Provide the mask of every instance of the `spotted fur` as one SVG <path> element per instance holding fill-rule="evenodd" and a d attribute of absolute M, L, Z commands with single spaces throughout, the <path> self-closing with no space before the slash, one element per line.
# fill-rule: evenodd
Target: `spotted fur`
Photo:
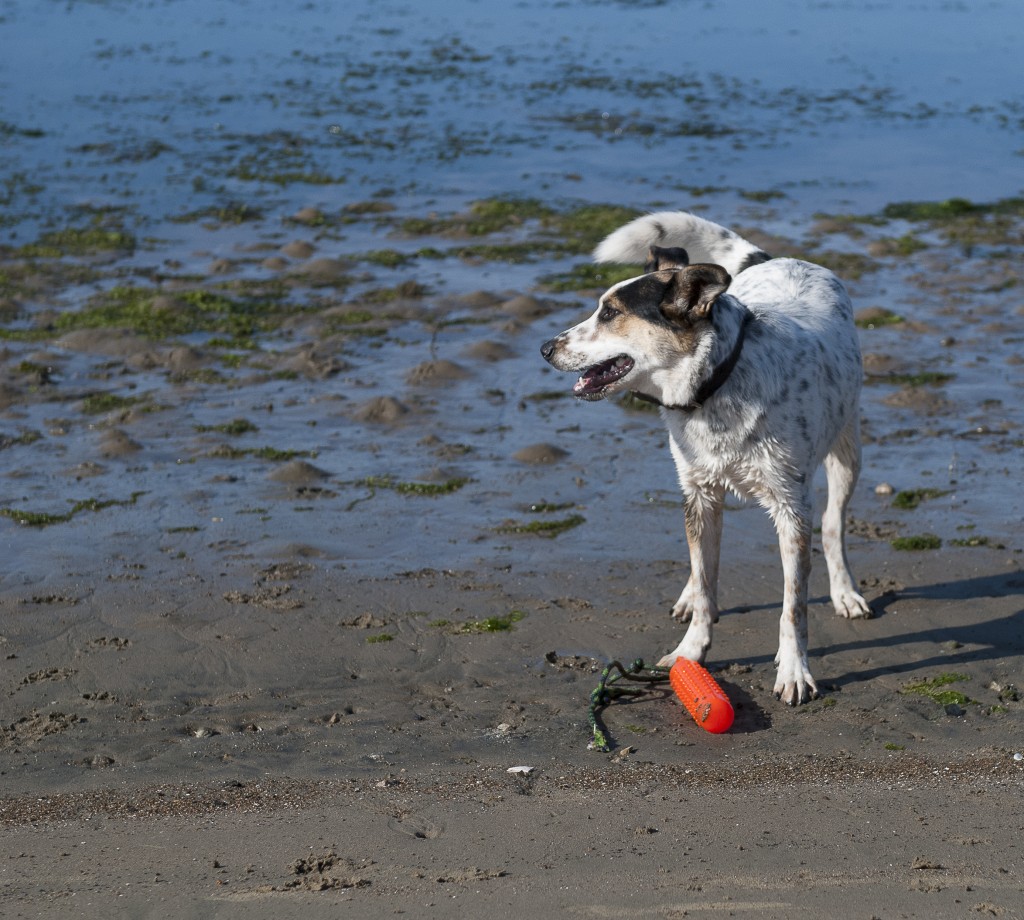
<path fill-rule="evenodd" d="M 543 345 L 542 354 L 558 370 L 581 372 L 576 395 L 593 400 L 627 389 L 660 403 L 683 494 L 691 575 L 671 614 L 690 625 L 681 643 L 660 661 L 666 665 L 681 657 L 703 662 L 712 644 L 712 624 L 718 619 L 717 586 L 725 491 L 756 499 L 770 514 L 778 531 L 784 578 L 775 696 L 793 705 L 819 695 L 807 659 L 807 587 L 811 561 L 811 492 L 814 470 L 825 464 L 829 493 L 821 525 L 832 602 L 839 616 L 870 617 L 870 607 L 855 588 L 845 546 L 844 519 L 860 468 L 859 407 L 862 367 L 851 302 L 841 281 L 824 267 L 792 259 L 772 259 L 748 241 L 704 219 L 681 212 L 649 215 L 613 232 L 595 251 L 596 259 L 643 264 L 656 269 L 614 286 L 602 296 L 595 314 Z M 694 406 L 694 394 L 725 368 L 724 382 L 703 405 Z"/>

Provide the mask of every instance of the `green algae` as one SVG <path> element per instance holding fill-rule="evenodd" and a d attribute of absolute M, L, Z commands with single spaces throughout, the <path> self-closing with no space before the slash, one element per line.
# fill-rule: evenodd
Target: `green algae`
<path fill-rule="evenodd" d="M 871 309 L 870 315 L 855 320 L 855 325 L 860 328 L 865 329 L 872 329 L 878 327 L 901 324 L 905 322 L 904 317 L 886 308 Z"/>
<path fill-rule="evenodd" d="M 883 208 L 882 215 L 889 220 L 904 220 L 912 222 L 945 222 L 969 216 L 998 213 L 1015 213 L 1019 216 L 1024 215 L 1024 198 L 1008 199 L 991 204 L 978 204 L 963 198 L 955 197 L 941 201 L 910 201 L 891 203 Z"/>
<path fill-rule="evenodd" d="M 893 374 L 883 378 L 883 382 L 913 387 L 930 386 L 938 386 L 946 383 L 954 379 L 956 375 L 951 373 L 927 371 L 914 374 Z"/>
<path fill-rule="evenodd" d="M 249 205 L 238 202 L 232 202 L 219 206 L 208 206 L 168 218 L 174 223 L 195 223 L 203 221 L 214 226 L 229 225 L 235 225 L 262 220 L 264 216 L 262 211 Z"/>
<path fill-rule="evenodd" d="M 16 249 L 16 254 L 25 258 L 58 258 L 71 255 L 76 256 L 93 255 L 101 253 L 119 253 L 127 255 L 135 251 L 136 238 L 119 227 L 104 226 L 101 215 L 95 218 L 88 226 L 71 226 L 43 233 L 36 242 Z"/>
<path fill-rule="evenodd" d="M 929 500 L 950 494 L 950 490 L 944 490 L 932 488 L 922 488 L 909 490 L 901 490 L 894 495 L 891 503 L 892 507 L 904 510 L 912 510 L 918 507 L 922 501 Z"/>
<path fill-rule="evenodd" d="M 584 523 L 586 519 L 581 515 L 576 514 L 563 519 L 543 521 L 534 521 L 527 523 L 511 523 L 503 525 L 497 528 L 497 532 L 505 534 L 522 534 L 553 538 Z"/>
<path fill-rule="evenodd" d="M 357 325 L 362 325 L 382 318 L 380 314 L 366 310 L 355 309 L 344 311 L 334 311 L 325 319 L 325 325 L 333 327 L 347 327 Z"/>
<path fill-rule="evenodd" d="M 365 302 L 375 304 L 385 304 L 404 299 L 420 299 L 430 294 L 430 289 L 426 286 L 415 280 L 410 279 L 393 287 L 373 289 L 363 293 L 359 299 Z"/>
<path fill-rule="evenodd" d="M 787 198 L 786 194 L 780 190 L 765 190 L 761 191 L 753 190 L 749 190 L 745 191 L 741 190 L 738 195 L 744 199 L 755 202 L 764 203 L 775 200 Z"/>
<path fill-rule="evenodd" d="M 25 258 L 59 258 L 65 256 L 81 256 L 104 253 L 115 253 L 130 254 L 136 247 L 136 238 L 131 234 L 118 229 L 110 229 L 97 225 L 87 227 L 69 228 L 45 232 L 33 243 L 28 244 L 16 250 L 16 254 Z"/>
<path fill-rule="evenodd" d="M 949 545 L 960 547 L 968 547 L 972 548 L 981 547 L 987 547 L 997 549 L 1006 549 L 1004 544 L 987 536 L 976 535 L 964 538 L 955 538 L 948 541 Z"/>
<path fill-rule="evenodd" d="M 46 133 L 41 129 L 37 128 L 23 128 L 5 120 L 0 120 L 0 137 L 8 138 L 17 137 L 36 139 L 45 137 Z"/>
<path fill-rule="evenodd" d="M 226 434 L 232 436 L 239 436 L 247 433 L 259 431 L 259 427 L 247 419 L 243 418 L 238 418 L 229 422 L 215 425 L 206 425 L 198 424 L 193 426 L 195 431 L 200 433 L 215 432 Z"/>
<path fill-rule="evenodd" d="M 464 635 L 507 632 L 512 630 L 515 624 L 525 618 L 526 613 L 520 610 L 513 610 L 505 615 L 488 617 L 483 619 L 466 621 L 456 626 L 455 633 Z"/>
<path fill-rule="evenodd" d="M 880 270 L 881 265 L 878 261 L 860 253 L 825 250 L 813 252 L 809 255 L 797 257 L 805 258 L 829 269 L 841 277 L 857 281 L 865 275 Z"/>
<path fill-rule="evenodd" d="M 52 383 L 52 368 L 34 361 L 25 360 L 18 363 L 14 369 L 17 374 L 31 379 L 32 383 L 39 386 L 44 386 Z"/>
<path fill-rule="evenodd" d="M 364 253 L 355 257 L 359 261 L 367 262 L 387 268 L 397 268 L 402 267 L 415 260 L 415 256 L 392 249 L 382 249 Z"/>
<path fill-rule="evenodd" d="M 473 201 L 466 212 L 445 217 L 406 218 L 399 223 L 398 228 L 404 234 L 414 236 L 483 236 L 520 226 L 529 221 L 553 215 L 554 211 L 536 199 L 502 198 L 493 198 Z"/>
<path fill-rule="evenodd" d="M 892 203 L 883 208 L 881 215 L 885 220 L 900 220 L 923 225 L 934 231 L 948 243 L 960 246 L 968 254 L 977 246 L 996 246 L 1005 244 L 1008 239 L 1015 236 L 1015 223 L 1024 217 L 1024 197 L 1014 196 L 990 202 L 975 202 L 962 198 L 952 198 L 941 201 L 909 201 Z"/>
<path fill-rule="evenodd" d="M 1009 241 L 1020 239 L 1020 221 L 1024 216 L 1024 197 L 1017 196 L 981 203 L 973 202 L 963 198 L 953 198 L 940 201 L 911 201 L 895 202 L 885 206 L 879 213 L 864 215 L 819 216 L 829 227 L 854 237 L 863 237 L 863 226 L 882 227 L 893 221 L 903 221 L 915 225 L 915 231 L 896 237 L 880 237 L 869 245 L 870 254 L 886 258 L 909 258 L 931 245 L 916 233 L 918 227 L 936 236 L 946 244 L 958 246 L 969 257 L 976 247 L 1005 247 Z M 985 253 L 987 258 L 1007 258 L 1012 254 L 1006 248 Z"/>
<path fill-rule="evenodd" d="M 894 257 L 907 258 L 920 251 L 928 248 L 928 244 L 924 242 L 914 234 L 905 234 L 896 238 L 881 238 L 872 243 L 870 249 L 873 255 L 884 257 Z"/>
<path fill-rule="evenodd" d="M 53 329 L 58 335 L 81 329 L 123 328 L 152 339 L 158 340 L 200 332 L 218 333 L 240 342 L 250 341 L 253 334 L 276 330 L 285 318 L 304 309 L 273 298 L 230 297 L 221 292 L 202 289 L 177 291 L 171 296 L 150 288 L 131 286 L 117 286 L 91 297 L 79 311 L 64 311 L 53 320 Z"/>
<path fill-rule="evenodd" d="M 377 216 L 395 211 L 397 207 L 391 202 L 385 200 L 375 199 L 363 201 L 353 202 L 345 205 L 342 212 L 353 217 Z"/>
<path fill-rule="evenodd" d="M 579 254 L 588 252 L 610 232 L 643 213 L 634 209 L 608 204 L 584 204 L 558 210 L 535 199 L 498 197 L 473 201 L 467 211 L 452 215 L 405 219 L 398 223 L 397 229 L 407 236 L 481 237 L 518 229 L 530 223 L 535 231 L 528 241 L 518 240 L 503 247 L 492 249 L 505 260 L 524 261 L 533 256 L 544 254 L 552 255 Z M 459 247 L 452 252 L 467 258 L 483 256 L 488 250 L 483 248 Z M 437 258 L 437 249 L 422 254 Z"/>
<path fill-rule="evenodd" d="M 6 517 L 24 526 L 40 528 L 68 522 L 81 513 L 86 512 L 97 512 L 113 507 L 126 507 L 135 505 L 139 497 L 147 493 L 144 491 L 132 492 L 130 499 L 116 500 L 110 500 L 88 499 L 74 503 L 69 511 L 60 514 L 37 512 L 11 508 L 0 508 L 0 516 Z"/>
<path fill-rule="evenodd" d="M 459 490 L 473 480 L 463 477 L 454 477 L 442 482 L 399 481 L 389 476 L 371 476 L 360 480 L 357 484 L 374 490 L 383 489 L 394 491 L 400 494 L 432 497 L 451 494 Z"/>
<path fill-rule="evenodd" d="M 540 278 L 540 283 L 545 289 L 554 293 L 565 293 L 607 288 L 619 282 L 637 276 L 638 270 L 636 265 L 580 263 L 574 266 L 569 271 L 547 275 Z"/>
<path fill-rule="evenodd" d="M 317 451 L 311 451 L 291 449 L 281 449 L 268 446 L 253 448 L 236 448 L 225 444 L 209 452 L 205 456 L 215 459 L 226 459 L 233 460 L 247 458 L 254 458 L 279 463 L 301 458 L 315 458 L 319 455 Z"/>
<path fill-rule="evenodd" d="M 370 644 L 389 642 L 394 640 L 394 636 L 386 633 L 376 635 L 367 637 L 366 642 Z"/>
<path fill-rule="evenodd" d="M 900 693 L 924 696 L 943 706 L 954 705 L 963 705 L 976 702 L 964 694 L 952 689 L 946 689 L 950 684 L 971 680 L 968 675 L 957 673 L 944 673 L 928 679 L 906 684 L 900 689 Z"/>
<path fill-rule="evenodd" d="M 491 262 L 502 262 L 508 264 L 525 264 L 553 254 L 553 247 L 548 241 L 541 239 L 516 243 L 497 243 L 479 244 L 457 247 L 447 252 L 432 250 L 436 255 L 430 256 L 444 258 L 452 256 L 470 262 L 482 261 Z"/>
<path fill-rule="evenodd" d="M 894 550 L 901 551 L 925 551 L 939 549 L 942 545 L 942 541 L 940 537 L 932 534 L 924 534 L 905 537 L 898 537 L 891 540 L 890 544 Z"/>
<path fill-rule="evenodd" d="M 144 401 L 146 397 L 128 396 L 122 396 L 112 393 L 106 392 L 87 395 L 80 403 L 80 408 L 83 413 L 91 415 L 97 415 L 131 408 L 138 405 Z"/>
<path fill-rule="evenodd" d="M 35 443 L 44 437 L 40 432 L 33 430 L 27 430 L 16 436 L 0 436 L 0 450 L 6 449 L 15 446 L 26 446 Z"/>
<path fill-rule="evenodd" d="M 243 158 L 225 174 L 231 178 L 247 182 L 256 182 L 276 185 L 282 187 L 294 184 L 317 185 L 335 185 L 345 183 L 346 179 L 310 168 L 307 159 L 302 156 L 272 156 L 254 154 Z"/>
<path fill-rule="evenodd" d="M 567 510 L 576 506 L 574 502 L 550 503 L 552 502 L 541 501 L 530 505 L 528 510 L 532 513 L 550 513 Z"/>
<path fill-rule="evenodd" d="M 602 204 L 588 204 L 575 207 L 561 213 L 556 213 L 548 222 L 549 229 L 564 239 L 568 252 L 587 253 L 609 234 L 624 224 L 642 215 L 641 211 L 616 205 Z"/>

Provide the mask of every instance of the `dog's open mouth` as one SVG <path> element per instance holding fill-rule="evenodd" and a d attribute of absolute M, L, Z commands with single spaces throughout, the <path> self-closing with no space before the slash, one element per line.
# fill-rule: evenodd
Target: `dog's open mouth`
<path fill-rule="evenodd" d="M 626 355 L 621 355 L 596 365 L 585 370 L 573 387 L 573 392 L 576 397 L 588 400 L 595 400 L 603 398 L 608 387 L 612 384 L 626 376 L 634 367 L 634 361 Z"/>

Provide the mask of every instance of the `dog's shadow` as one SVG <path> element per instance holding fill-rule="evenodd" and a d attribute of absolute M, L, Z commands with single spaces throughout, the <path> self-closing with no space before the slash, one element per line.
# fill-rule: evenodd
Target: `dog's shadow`
<path fill-rule="evenodd" d="M 830 683 L 840 687 L 877 678 L 882 675 L 903 674 L 935 667 L 948 668 L 952 665 L 1002 659 L 1024 654 L 1024 606 L 1010 614 L 981 622 L 957 623 L 884 637 L 862 638 L 811 649 L 811 659 L 822 659 L 835 654 L 923 643 L 942 649 L 941 653 L 847 672 L 831 679 Z M 1004 598 L 1024 595 L 1024 573 L 1015 572 L 914 587 L 886 593 L 870 601 L 875 617 L 885 616 L 893 605 L 915 599 L 971 602 L 983 598 Z M 773 661 L 772 655 L 736 659 L 739 664 L 760 665 Z M 728 613 L 759 609 L 778 609 L 776 604 L 733 608 Z"/>
<path fill-rule="evenodd" d="M 714 675 L 733 707 L 735 716 L 734 721 L 729 730 L 729 734 L 752 734 L 770 729 L 772 725 L 772 721 L 769 711 L 765 709 L 756 701 L 754 697 L 740 686 L 725 679 L 718 675 Z"/>
<path fill-rule="evenodd" d="M 730 682 L 715 674 L 715 678 L 733 706 L 735 716 L 733 724 L 728 730 L 728 734 L 750 734 L 770 729 L 772 722 L 769 713 L 759 705 L 752 696 L 738 685 Z M 621 711 L 617 719 L 618 729 L 621 733 L 623 727 L 630 728 L 624 719 L 625 711 L 630 706 L 653 707 L 658 710 L 667 703 L 675 703 L 678 710 L 678 716 L 663 716 L 667 719 L 676 719 L 686 723 L 690 718 L 689 713 L 671 688 L 666 684 L 650 686 L 648 691 L 621 697 L 615 701 L 614 706 Z M 664 727 L 668 727 L 667 721 Z"/>

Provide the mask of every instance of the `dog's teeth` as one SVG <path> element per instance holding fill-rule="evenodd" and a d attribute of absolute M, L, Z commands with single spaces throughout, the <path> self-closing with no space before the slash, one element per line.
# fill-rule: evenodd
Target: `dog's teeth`
<path fill-rule="evenodd" d="M 620 357 L 616 359 L 615 364 L 616 367 L 622 367 L 627 363 L 628 359 L 624 357 Z"/>

